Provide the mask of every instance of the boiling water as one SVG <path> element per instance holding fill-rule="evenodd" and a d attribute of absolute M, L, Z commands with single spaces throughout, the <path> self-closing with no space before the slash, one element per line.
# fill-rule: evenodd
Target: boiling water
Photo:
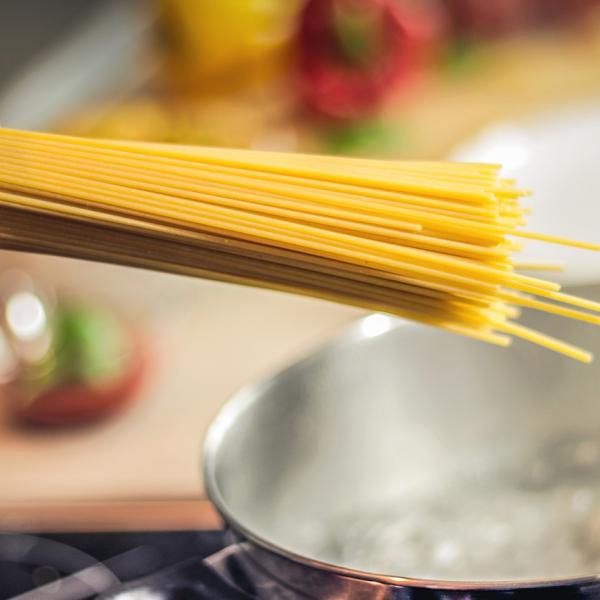
<path fill-rule="evenodd" d="M 325 560 L 366 571 L 419 578 L 477 581 L 571 577 L 600 573 L 600 440 L 579 439 L 557 441 L 523 463 L 520 469 L 498 469 L 495 473 L 472 480 L 453 478 L 453 482 L 429 492 L 402 498 L 373 512 L 358 511 L 341 517 L 336 523 L 321 553 Z"/>

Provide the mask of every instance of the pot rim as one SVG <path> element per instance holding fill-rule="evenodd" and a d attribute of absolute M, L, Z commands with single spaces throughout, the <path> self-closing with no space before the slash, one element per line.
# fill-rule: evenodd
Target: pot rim
<path fill-rule="evenodd" d="M 427 579 L 368 572 L 314 559 L 294 552 L 267 539 L 240 521 L 228 505 L 218 485 L 216 473 L 217 455 L 226 433 L 241 415 L 260 399 L 264 392 L 277 384 L 278 380 L 293 370 L 300 369 L 304 365 L 339 347 L 347 347 L 369 338 L 387 334 L 400 328 L 418 329 L 425 326 L 390 316 L 390 327 L 375 335 L 366 333 L 364 323 L 371 315 L 367 315 L 350 324 L 341 334 L 273 375 L 260 378 L 255 382 L 245 385 L 230 397 L 209 426 L 203 447 L 203 464 L 204 482 L 207 495 L 228 526 L 251 542 L 264 549 L 291 561 L 316 570 L 328 572 L 334 575 L 380 583 L 395 586 L 465 591 L 486 591 L 550 587 L 577 586 L 600 582 L 600 573 L 570 578 L 560 577 L 553 578 L 479 581 L 459 580 Z"/>

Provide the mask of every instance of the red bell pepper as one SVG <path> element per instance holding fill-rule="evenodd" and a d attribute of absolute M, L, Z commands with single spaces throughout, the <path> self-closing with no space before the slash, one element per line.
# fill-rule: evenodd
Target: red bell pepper
<path fill-rule="evenodd" d="M 428 47 L 439 37 L 441 20 L 435 4 L 423 3 L 407 0 L 309 0 L 301 16 L 299 32 L 299 78 L 302 97 L 309 108 L 319 114 L 340 119 L 358 119 L 373 113 L 394 90 L 411 82 Z"/>

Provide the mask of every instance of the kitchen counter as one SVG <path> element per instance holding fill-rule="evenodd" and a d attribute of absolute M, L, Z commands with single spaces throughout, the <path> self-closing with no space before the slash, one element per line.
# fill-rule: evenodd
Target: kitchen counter
<path fill-rule="evenodd" d="M 60 286 L 63 292 L 110 305 L 140 325 L 149 341 L 152 359 L 150 374 L 136 402 L 122 414 L 104 424 L 65 431 L 44 431 L 21 429 L 11 424 L 6 405 L 0 419 L 0 502 L 43 500 L 90 500 L 192 498 L 201 497 L 201 444 L 209 422 L 226 399 L 241 386 L 286 365 L 332 337 L 362 312 L 357 309 L 290 295 L 131 269 L 52 258 L 1 253 L 0 265 L 19 265 Z"/>

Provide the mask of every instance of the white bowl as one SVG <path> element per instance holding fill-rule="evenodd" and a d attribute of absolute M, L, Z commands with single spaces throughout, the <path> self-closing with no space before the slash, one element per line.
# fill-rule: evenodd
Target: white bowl
<path fill-rule="evenodd" d="M 519 122 L 499 124 L 486 129 L 476 138 L 456 149 L 450 157 L 454 160 L 473 162 L 495 162 L 503 164 L 503 175 L 517 178 L 520 185 L 535 191 L 530 203 L 534 210 L 528 221 L 529 230 L 600 243 L 600 100 L 590 104 L 575 106 Z M 565 272 L 545 275 L 565 285 L 600 282 L 600 253 L 537 242 L 528 242 L 520 260 L 547 262 L 555 261 L 566 263 Z"/>

